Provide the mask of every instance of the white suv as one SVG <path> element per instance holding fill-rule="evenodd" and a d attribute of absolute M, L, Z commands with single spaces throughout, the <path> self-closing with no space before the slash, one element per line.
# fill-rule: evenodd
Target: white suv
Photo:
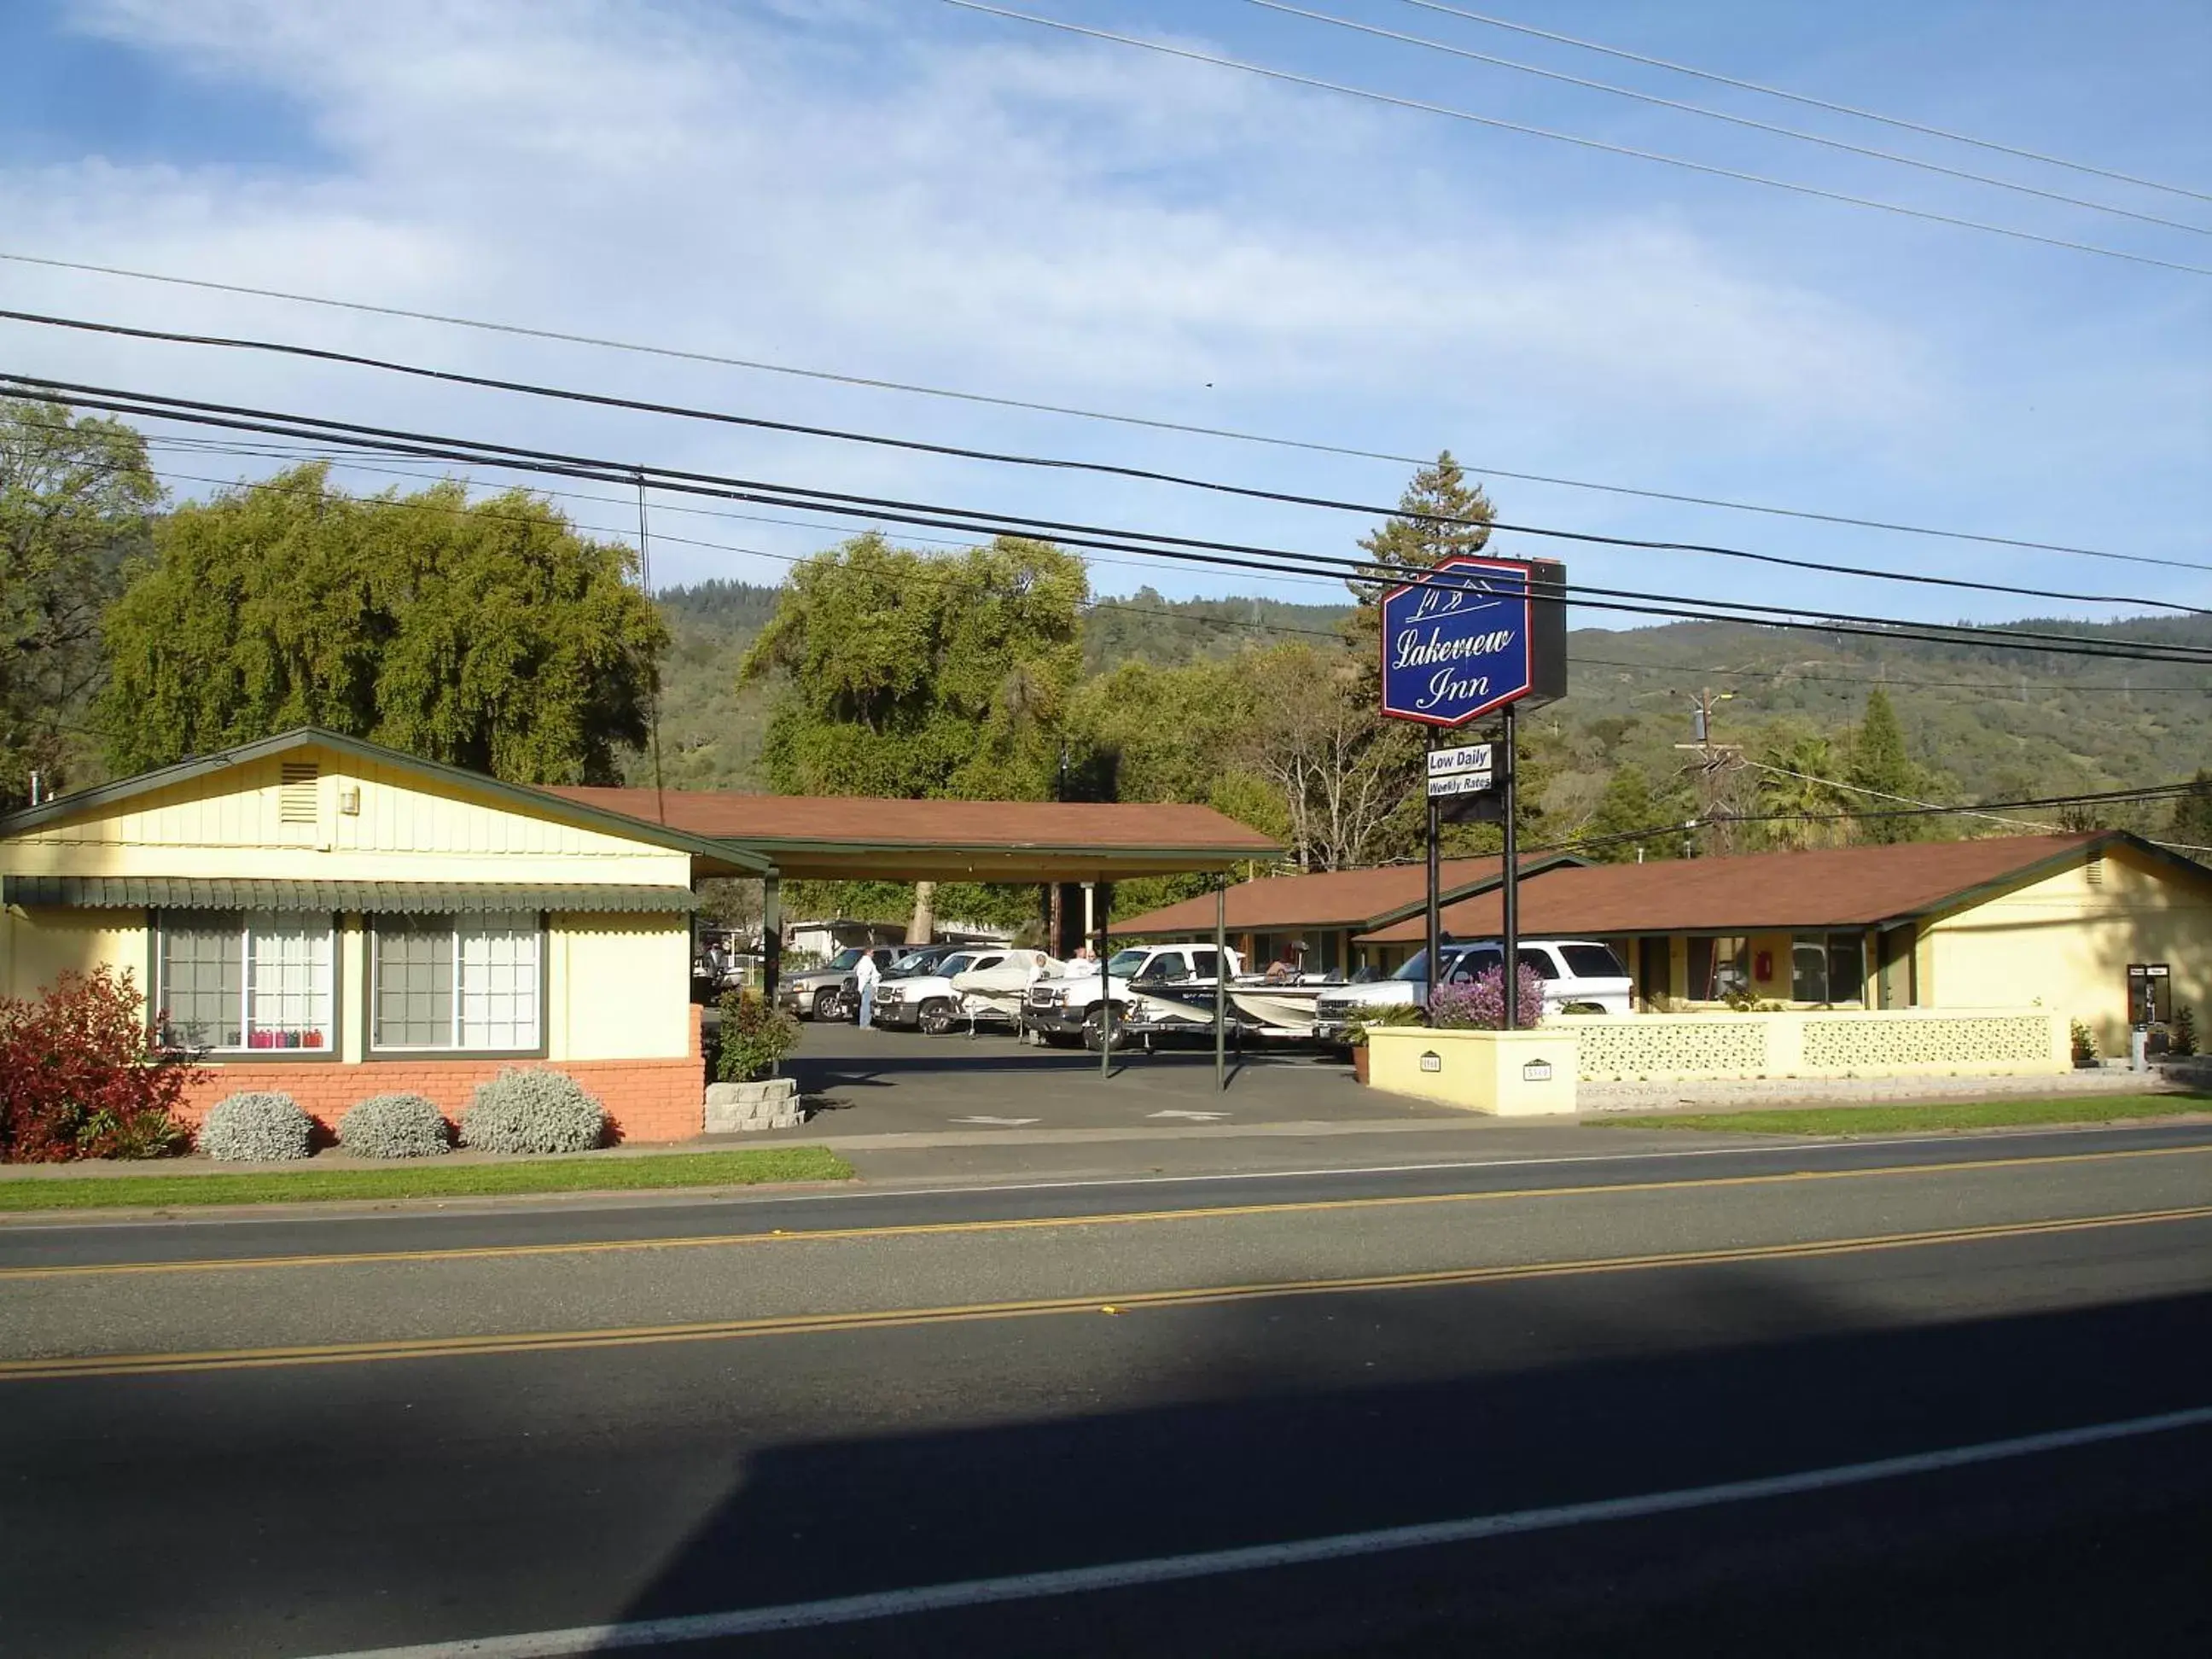
<path fill-rule="evenodd" d="M 1519 961 L 1544 977 L 1544 1014 L 1574 1012 L 1626 1014 L 1632 1012 L 1632 980 L 1610 947 L 1598 941 L 1525 939 L 1518 944 Z M 1325 991 L 1316 1003 L 1316 1038 L 1326 1044 L 1341 1044 L 1348 1024 L 1389 1005 L 1425 1006 L 1430 996 L 1425 950 L 1416 953 L 1389 979 Z M 1503 945 L 1494 939 L 1445 943 L 1440 949 L 1445 964 L 1444 984 L 1468 982 L 1501 964 Z"/>

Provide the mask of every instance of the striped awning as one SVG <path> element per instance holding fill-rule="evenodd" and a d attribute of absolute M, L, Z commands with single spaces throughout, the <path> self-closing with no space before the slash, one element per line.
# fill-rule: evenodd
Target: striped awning
<path fill-rule="evenodd" d="M 690 911 L 696 902 L 689 887 L 625 885 L 52 876 L 0 876 L 0 903 L 20 906 L 113 909 L 266 910 L 371 914 L 474 913 L 510 911 L 553 911 L 574 913 L 665 913 Z"/>

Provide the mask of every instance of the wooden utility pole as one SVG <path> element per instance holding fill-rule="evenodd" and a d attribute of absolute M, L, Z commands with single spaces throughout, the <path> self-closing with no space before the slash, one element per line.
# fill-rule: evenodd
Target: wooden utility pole
<path fill-rule="evenodd" d="M 1734 694 L 1703 689 L 1692 697 L 1692 742 L 1673 746 L 1697 757 L 1683 768 L 1698 775 L 1698 819 L 1707 836 L 1705 850 L 1708 855 L 1726 855 L 1739 851 L 1734 797 L 1735 778 L 1744 769 L 1745 762 L 1741 745 L 1715 743 L 1711 736 L 1716 703 L 1732 699 Z"/>

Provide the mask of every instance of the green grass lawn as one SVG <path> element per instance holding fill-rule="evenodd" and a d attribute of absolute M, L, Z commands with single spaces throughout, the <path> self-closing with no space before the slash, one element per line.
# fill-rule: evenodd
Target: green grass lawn
<path fill-rule="evenodd" d="M 2212 1111 L 2212 1095 L 2162 1094 L 2063 1098 L 2031 1097 L 1950 1103 L 1734 1111 L 1687 1115 L 1648 1114 L 1611 1115 L 1592 1120 L 1598 1127 L 1688 1129 L 1805 1135 L 1845 1135 L 1945 1129 L 1964 1130 L 2026 1125 L 2095 1123 Z"/>
<path fill-rule="evenodd" d="M 802 1146 L 696 1153 L 455 1164 L 430 1162 L 376 1169 L 318 1169 L 214 1175 L 103 1176 L 0 1181 L 0 1211 L 204 1206 L 726 1186 L 849 1179 L 853 1169 L 826 1148 Z"/>

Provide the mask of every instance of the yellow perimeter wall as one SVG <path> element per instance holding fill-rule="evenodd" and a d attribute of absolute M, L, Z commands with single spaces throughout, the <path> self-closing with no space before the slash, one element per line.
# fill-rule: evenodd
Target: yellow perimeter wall
<path fill-rule="evenodd" d="M 2212 1016 L 2212 871 L 2199 878 L 2119 846 L 2102 856 L 1929 925 L 1921 941 L 1921 1001 L 1943 1008 L 2039 1005 L 2089 1024 L 2106 1056 L 2126 1053 L 2126 966 L 2134 962 L 2165 962 L 2172 967 L 2172 1005 L 2192 1006 L 2200 1021 Z"/>

